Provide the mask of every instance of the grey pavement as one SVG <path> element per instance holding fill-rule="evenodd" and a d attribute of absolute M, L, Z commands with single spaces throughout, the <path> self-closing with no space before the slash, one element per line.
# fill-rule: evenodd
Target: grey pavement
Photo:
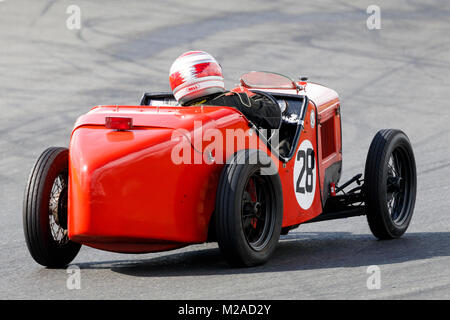
<path fill-rule="evenodd" d="M 336 299 L 450 299 L 450 293 L 450 40 L 450 1 L 320 1 L 186 1 L 43 1 L 3 0 L 0 6 L 0 299 Z M 413 145 L 418 168 L 418 189 L 415 213 L 408 232 L 399 240 L 377 241 L 371 234 L 364 216 L 305 225 L 283 237 L 272 259 L 266 265 L 248 269 L 229 269 L 223 260 L 215 243 L 202 244 L 168 252 L 140 255 L 115 254 L 84 247 L 73 263 L 81 268 L 81 290 L 68 290 L 66 284 L 69 274 L 64 270 L 46 269 L 35 263 L 27 252 L 22 229 L 22 196 L 28 173 L 36 157 L 48 146 L 67 146 L 72 127 L 77 117 L 98 104 L 138 104 L 143 91 L 168 91 L 168 68 L 179 53 L 194 49 L 206 50 L 222 63 L 228 88 L 237 83 L 240 74 L 252 70 L 269 70 L 295 77 L 303 76 L 335 89 L 341 97 L 343 123 L 344 179 L 362 171 L 371 138 L 381 128 L 399 128 L 407 133 Z M 368 6 L 374 4 L 381 8 L 381 30 L 368 30 L 366 23 Z M 367 266 L 378 265 L 381 273 L 381 289 L 367 289 Z M 68 5 L 76 4 L 81 10 L 81 29 L 67 29 Z"/>

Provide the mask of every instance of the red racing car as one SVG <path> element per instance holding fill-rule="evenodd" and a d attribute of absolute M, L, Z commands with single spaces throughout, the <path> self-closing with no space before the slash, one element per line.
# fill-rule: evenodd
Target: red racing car
<path fill-rule="evenodd" d="M 414 156 L 409 139 L 402 131 L 390 129 L 378 131 L 370 145 L 364 172 L 341 184 L 342 150 L 340 102 L 336 91 L 303 79 L 297 82 L 278 74 L 266 72 L 251 72 L 241 76 L 240 85 L 232 91 L 249 93 L 252 99 L 269 99 L 281 112 L 278 129 L 258 128 L 233 106 L 179 106 L 171 93 L 145 93 L 139 106 L 97 106 L 77 119 L 72 132 L 69 149 L 50 147 L 42 153 L 32 168 L 24 195 L 23 216 L 25 238 L 30 252 L 35 261 L 47 267 L 61 267 L 70 263 L 76 256 L 82 244 L 102 250 L 125 253 L 145 253 L 169 250 L 209 241 L 217 241 L 224 258 L 231 266 L 253 266 L 266 262 L 274 251 L 280 236 L 304 223 L 366 215 L 372 233 L 379 239 L 399 238 L 406 230 L 413 214 L 416 192 L 416 170 Z"/>

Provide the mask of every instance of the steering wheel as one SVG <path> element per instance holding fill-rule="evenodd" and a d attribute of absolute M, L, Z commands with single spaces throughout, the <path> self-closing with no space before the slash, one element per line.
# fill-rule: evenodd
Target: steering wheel
<path fill-rule="evenodd" d="M 269 137 L 265 137 L 267 138 L 267 142 L 271 142 L 271 140 L 277 133 L 279 136 L 281 126 L 282 124 L 282 116 L 281 107 L 278 102 L 273 96 L 268 93 L 262 91 L 256 90 L 252 90 L 250 91 L 254 93 L 260 95 L 269 100 L 275 105 L 279 112 L 278 120 L 279 120 L 277 127 L 278 128 L 271 128 L 269 129 L 271 133 Z"/>
<path fill-rule="evenodd" d="M 278 121 L 279 119 L 279 121 L 276 128 L 270 128 L 270 130 L 278 130 L 281 128 L 282 120 L 282 116 L 281 107 L 276 99 L 270 94 L 266 92 L 257 90 L 249 90 L 252 92 L 256 94 L 260 95 L 269 100 L 274 104 L 279 112 Z"/>

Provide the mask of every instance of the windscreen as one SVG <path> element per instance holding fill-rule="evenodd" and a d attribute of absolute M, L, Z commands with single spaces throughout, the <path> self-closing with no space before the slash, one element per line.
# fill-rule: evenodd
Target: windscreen
<path fill-rule="evenodd" d="M 296 87 L 295 83 L 289 78 L 283 75 L 275 73 L 260 71 L 252 71 L 241 76 L 240 78 L 241 84 L 247 87 L 252 88 L 268 88 L 291 89 L 295 89 Z"/>

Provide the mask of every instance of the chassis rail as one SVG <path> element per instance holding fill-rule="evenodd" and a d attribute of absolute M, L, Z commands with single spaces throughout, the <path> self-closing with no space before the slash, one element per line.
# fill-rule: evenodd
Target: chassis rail
<path fill-rule="evenodd" d="M 338 188 L 336 185 L 336 192 L 340 192 L 342 194 L 331 196 L 326 203 L 323 212 L 318 216 L 303 223 L 310 223 L 345 218 L 364 215 L 366 214 L 364 200 L 364 186 L 362 178 L 362 174 L 358 174 Z M 348 187 L 353 183 L 357 183 L 358 186 L 353 188 L 346 192 L 343 190 Z"/>

